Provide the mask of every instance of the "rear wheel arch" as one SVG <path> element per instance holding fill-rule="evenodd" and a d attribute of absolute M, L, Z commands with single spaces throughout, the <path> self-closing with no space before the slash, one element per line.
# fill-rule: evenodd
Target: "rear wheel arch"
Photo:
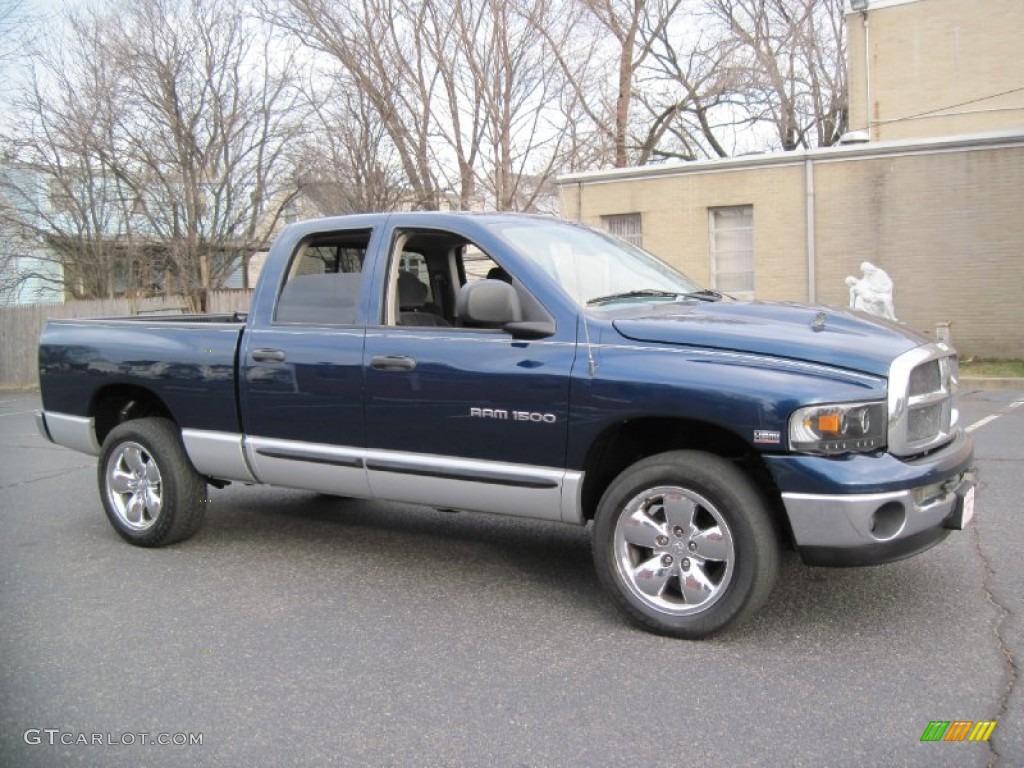
<path fill-rule="evenodd" d="M 130 420 L 151 417 L 157 417 L 176 422 L 166 404 L 151 390 L 135 385 L 118 384 L 105 387 L 95 393 L 90 404 L 89 415 L 93 418 L 96 441 L 99 445 L 103 444 L 108 434 L 118 425 Z"/>

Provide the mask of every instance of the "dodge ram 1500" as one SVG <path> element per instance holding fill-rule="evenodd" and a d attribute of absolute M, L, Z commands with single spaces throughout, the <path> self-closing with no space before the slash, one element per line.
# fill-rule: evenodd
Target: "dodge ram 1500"
<path fill-rule="evenodd" d="M 158 546 L 184 540 L 200 526 L 208 484 L 264 483 L 348 496 L 519 516 L 592 527 L 595 568 L 614 605 L 648 630 L 688 638 L 705 637 L 754 612 L 767 598 L 776 582 L 781 548 L 794 547 L 807 564 L 874 565 L 919 553 L 966 525 L 974 511 L 973 445 L 958 423 L 956 353 L 906 328 L 844 309 L 736 301 L 698 286 L 655 257 L 599 231 L 557 219 L 519 215 L 424 213 L 360 214 L 291 224 L 273 244 L 246 316 L 194 316 L 50 321 L 40 341 L 41 433 L 55 443 L 98 456 L 99 498 L 114 529 L 133 545 Z"/>

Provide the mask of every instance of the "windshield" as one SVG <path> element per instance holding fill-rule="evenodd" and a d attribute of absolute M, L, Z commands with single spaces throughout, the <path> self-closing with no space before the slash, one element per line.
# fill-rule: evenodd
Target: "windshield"
<path fill-rule="evenodd" d="M 579 225 L 558 221 L 533 220 L 506 224 L 500 228 L 503 238 L 520 253 L 552 276 L 578 304 L 597 306 L 629 301 L 673 300 L 679 296 L 699 292 L 700 288 L 678 271 L 650 254 L 606 233 Z"/>

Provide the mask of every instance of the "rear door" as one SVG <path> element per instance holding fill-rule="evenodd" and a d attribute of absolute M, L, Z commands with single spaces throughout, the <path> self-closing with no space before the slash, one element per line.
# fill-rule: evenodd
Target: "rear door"
<path fill-rule="evenodd" d="M 374 228 L 367 226 L 311 235 L 296 243 L 287 267 L 279 279 L 273 313 L 255 317 L 249 329 L 240 362 L 247 455 L 260 482 L 352 496 L 370 496 L 362 458 L 365 436 L 362 402 L 364 327 L 362 313 L 374 242 Z"/>

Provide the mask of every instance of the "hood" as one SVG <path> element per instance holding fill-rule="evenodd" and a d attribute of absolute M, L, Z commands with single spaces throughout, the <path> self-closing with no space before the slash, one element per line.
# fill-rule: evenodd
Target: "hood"
<path fill-rule="evenodd" d="M 751 353 L 819 363 L 886 377 L 892 360 L 903 352 L 927 342 L 926 338 L 901 325 L 849 310 L 778 303 L 720 301 L 716 302 L 671 303 L 635 305 L 615 311 L 612 320 L 617 332 L 630 339 Z"/>

